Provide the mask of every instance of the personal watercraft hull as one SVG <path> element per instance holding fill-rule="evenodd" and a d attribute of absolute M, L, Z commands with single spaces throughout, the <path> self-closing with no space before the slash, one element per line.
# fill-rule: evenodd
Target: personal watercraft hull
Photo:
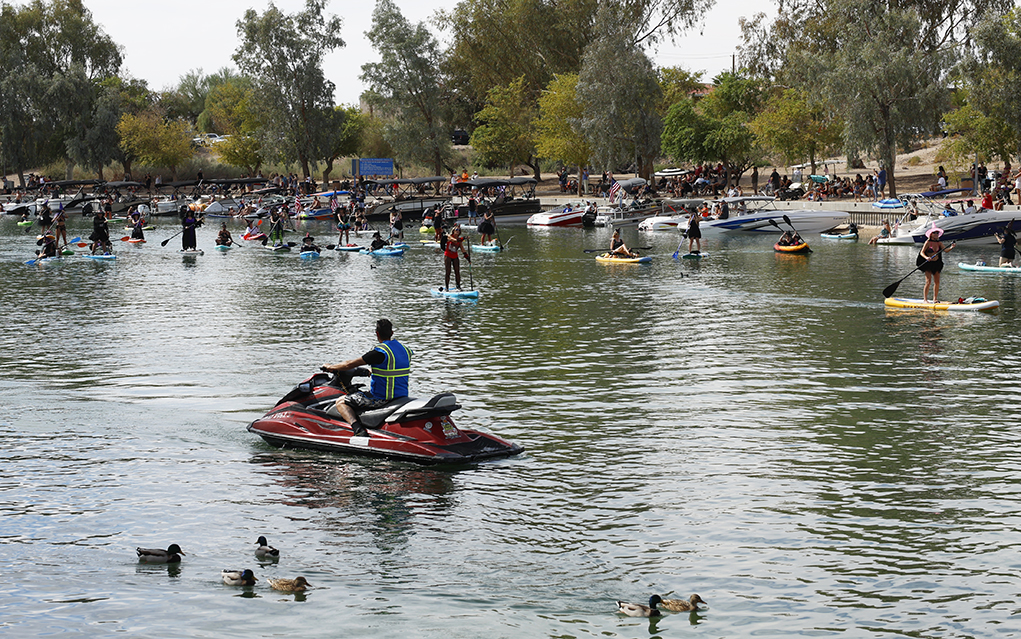
<path fill-rule="evenodd" d="M 516 455 L 524 451 L 522 447 L 492 435 L 456 427 L 449 414 L 458 407 L 452 394 L 440 394 L 428 400 L 399 399 L 382 410 L 365 413 L 360 418 L 370 427 L 365 435 L 356 436 L 349 424 L 330 409 L 338 398 L 358 388 L 322 372 L 301 383 L 263 417 L 250 423 L 247 430 L 258 435 L 271 445 L 283 448 L 298 448 L 404 460 L 424 464 L 461 464 Z"/>

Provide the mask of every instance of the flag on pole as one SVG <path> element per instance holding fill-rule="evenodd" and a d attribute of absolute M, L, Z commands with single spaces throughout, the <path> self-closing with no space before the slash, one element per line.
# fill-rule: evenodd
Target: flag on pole
<path fill-rule="evenodd" d="M 339 205 L 336 195 L 333 195 L 330 200 L 330 204 L 329 205 L 333 213 L 336 213 L 337 209 L 338 209 Z"/>
<path fill-rule="evenodd" d="M 296 197 L 294 206 L 295 210 L 295 215 L 300 217 L 303 210 L 303 206 L 299 198 Z"/>
<path fill-rule="evenodd" d="M 613 180 L 609 190 L 609 198 L 611 203 L 614 201 L 617 195 L 621 190 L 620 183 L 615 180 Z"/>

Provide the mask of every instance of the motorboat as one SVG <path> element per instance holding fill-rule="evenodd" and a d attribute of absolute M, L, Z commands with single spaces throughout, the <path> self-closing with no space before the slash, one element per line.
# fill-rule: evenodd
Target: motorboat
<path fill-rule="evenodd" d="M 638 225 L 638 231 L 657 231 L 686 229 L 688 216 L 704 203 L 705 199 L 686 199 L 684 200 L 666 200 L 661 205 L 661 214 L 642 220 Z"/>
<path fill-rule="evenodd" d="M 457 427 L 449 415 L 460 407 L 452 393 L 441 393 L 426 399 L 397 398 L 381 408 L 360 413 L 359 420 L 367 429 L 365 434 L 357 435 L 335 408 L 336 400 L 357 390 L 363 385 L 352 383 L 353 378 L 371 374 L 365 368 L 331 374 L 323 372 L 317 373 L 300 383 L 288 393 L 265 415 L 249 424 L 247 430 L 260 436 L 271 445 L 283 448 L 299 448 L 405 460 L 423 464 L 459 464 L 517 455 L 525 450 L 521 446 L 482 432 Z"/>
<path fill-rule="evenodd" d="M 998 244 L 995 233 L 1002 233 L 1007 223 L 1021 216 L 1015 211 L 999 211 L 981 208 L 974 213 L 967 214 L 952 210 L 944 203 L 940 203 L 920 195 L 905 196 L 907 203 L 907 209 L 903 216 L 894 224 L 890 237 L 877 239 L 877 244 L 923 244 L 926 240 L 925 233 L 935 225 L 944 231 L 939 240 L 944 243 L 951 242 L 978 244 Z"/>
<path fill-rule="evenodd" d="M 561 227 L 579 227 L 583 226 L 583 218 L 587 205 L 584 201 L 574 201 L 548 211 L 534 214 L 527 219 L 526 226 Z"/>
<path fill-rule="evenodd" d="M 844 211 L 821 209 L 778 209 L 775 205 L 776 198 L 769 196 L 739 196 L 720 199 L 721 204 L 726 202 L 728 211 L 727 216 L 711 217 L 702 220 L 700 227 L 703 237 L 718 234 L 777 233 L 773 222 L 782 222 L 786 216 L 797 231 L 803 234 L 820 233 L 846 220 L 850 215 Z"/>

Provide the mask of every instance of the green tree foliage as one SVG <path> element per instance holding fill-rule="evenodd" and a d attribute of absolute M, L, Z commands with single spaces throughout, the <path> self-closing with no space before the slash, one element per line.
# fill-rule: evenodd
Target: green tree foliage
<path fill-rule="evenodd" d="M 760 146 L 778 156 L 788 165 L 799 163 L 807 159 L 811 164 L 813 173 L 815 173 L 816 161 L 822 154 L 838 146 L 842 139 L 843 126 L 839 120 L 828 116 L 821 106 L 810 103 L 808 93 L 797 89 L 785 89 L 769 97 L 762 109 L 749 124 Z"/>
<path fill-rule="evenodd" d="M 476 160 L 487 166 L 497 166 L 508 167 L 512 178 L 515 164 L 525 164 L 530 166 L 538 179 L 539 167 L 535 158 L 535 144 L 532 122 L 537 114 L 537 106 L 528 93 L 523 76 L 506 85 L 493 87 L 489 92 L 486 105 L 475 117 L 478 124 L 471 137 L 471 144 L 476 154 Z"/>
<path fill-rule="evenodd" d="M 1016 133 L 1003 118 L 984 114 L 971 103 L 945 114 L 942 118 L 947 136 L 941 144 L 941 151 L 957 166 L 963 166 L 973 162 L 976 156 L 982 161 L 987 161 L 994 157 L 998 157 L 1003 160 L 1009 160 L 1016 147 L 1011 143 L 1016 142 Z"/>
<path fill-rule="evenodd" d="M 171 171 L 172 179 L 176 179 L 178 167 L 192 157 L 190 125 L 181 119 L 168 120 L 157 106 L 137 113 L 124 114 L 116 127 L 121 139 L 121 146 L 139 160 L 153 166 L 166 167 Z"/>
<path fill-rule="evenodd" d="M 370 86 L 369 96 L 385 122 L 385 136 L 399 162 L 403 164 L 418 163 L 433 167 L 435 174 L 440 176 L 451 153 L 450 128 L 443 107 L 445 101 L 444 84 L 440 74 L 443 58 L 438 42 L 423 23 L 411 24 L 392 0 L 378 0 L 373 13 L 372 26 L 366 35 L 381 58 L 381 62 L 363 64 L 361 79 Z"/>
<path fill-rule="evenodd" d="M 351 106 L 346 107 L 338 106 L 332 111 L 330 127 L 331 135 L 327 140 L 323 181 L 328 183 L 335 162 L 342 157 L 351 157 L 356 156 L 360 145 L 367 120 L 357 107 Z"/>
<path fill-rule="evenodd" d="M 464 87 L 473 102 L 482 105 L 490 87 L 504 85 L 512 78 L 523 77 L 530 93 L 535 97 L 556 74 L 576 73 L 580 68 L 585 45 L 601 35 L 596 24 L 597 12 L 601 6 L 608 7 L 621 21 L 627 44 L 650 45 L 674 36 L 696 23 L 713 4 L 713 0 L 608 0 L 601 3 L 594 0 L 462 0 L 450 11 L 440 16 L 440 23 L 451 31 L 450 72 L 458 86 Z"/>
<path fill-rule="evenodd" d="M 969 103 L 980 113 L 992 121 L 999 121 L 1004 128 L 999 145 L 986 146 L 987 151 L 994 151 L 1006 160 L 1011 154 L 1021 157 L 1021 10 L 1016 8 L 1001 14 L 990 13 L 976 25 L 972 32 L 976 46 L 974 54 L 966 59 L 962 65 L 962 71 L 968 82 Z M 1006 155 L 997 146 L 1009 148 Z M 970 129 L 977 132 L 986 127 L 978 127 Z M 988 126 L 1000 128 L 991 121 Z M 959 129 L 963 135 L 965 129 Z"/>
<path fill-rule="evenodd" d="M 595 160 L 601 168 L 613 170 L 615 166 L 634 162 L 636 173 L 647 179 L 651 177 L 653 161 L 659 151 L 662 122 L 659 111 L 662 95 L 658 76 L 649 58 L 640 47 L 625 37 L 626 22 L 605 5 L 598 13 L 598 37 L 586 49 L 579 74 L 577 89 L 579 100 L 584 106 L 581 128 L 589 142 Z"/>
<path fill-rule="evenodd" d="M 0 5 L 0 146 L 0 162 L 14 168 L 23 184 L 25 169 L 63 157 L 67 161 L 69 172 L 75 159 L 71 150 L 80 146 L 74 139 L 82 130 L 104 126 L 95 121 L 100 109 L 96 103 L 102 93 L 97 86 L 99 82 L 116 74 L 122 61 L 119 48 L 92 20 L 91 13 L 77 0 L 35 0 L 20 7 L 8 4 Z"/>
<path fill-rule="evenodd" d="M 339 35 L 341 21 L 338 17 L 324 15 L 326 0 L 306 0 L 304 11 L 291 15 L 285 14 L 272 3 L 261 16 L 250 8 L 237 23 L 240 44 L 233 57 L 240 70 L 251 78 L 255 85 L 260 119 L 263 124 L 264 148 L 275 149 L 281 159 L 298 162 L 305 177 L 311 177 L 311 164 L 325 157 L 333 104 L 334 85 L 325 78 L 322 66 L 324 56 L 335 48 L 345 46 Z"/>
<path fill-rule="evenodd" d="M 385 134 L 386 124 L 382 119 L 371 114 L 361 114 L 360 118 L 361 124 L 360 138 L 356 153 L 361 157 L 376 158 L 391 158 L 395 156 L 394 150 L 386 139 Z"/>
<path fill-rule="evenodd" d="M 259 135 L 262 125 L 260 118 L 253 84 L 248 78 L 236 77 L 212 87 L 206 97 L 203 113 L 207 114 L 214 129 L 230 136 L 227 140 L 216 145 L 216 150 L 222 161 L 232 166 L 241 167 L 253 175 L 258 172 L 264 160 L 262 150 L 262 142 Z"/>
<path fill-rule="evenodd" d="M 536 134 L 536 146 L 539 157 L 581 167 L 586 166 L 591 156 L 591 149 L 580 127 L 584 108 L 577 97 L 578 74 L 560 74 L 552 79 L 538 101 L 538 116 L 533 124 Z"/>
<path fill-rule="evenodd" d="M 660 114 L 664 116 L 672 104 L 682 100 L 690 98 L 694 93 L 703 91 L 705 86 L 702 80 L 703 71 L 692 72 L 679 67 L 667 67 L 658 69 L 660 86 L 663 97 L 660 107 Z"/>

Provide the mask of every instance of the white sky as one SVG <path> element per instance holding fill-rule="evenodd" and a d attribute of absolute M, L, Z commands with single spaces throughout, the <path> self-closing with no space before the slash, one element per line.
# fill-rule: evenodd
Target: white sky
<path fill-rule="evenodd" d="M 269 0 L 174 0 L 168 3 L 128 3 L 123 0 L 83 0 L 95 20 L 113 40 L 123 47 L 123 72 L 147 81 L 151 89 L 158 90 L 176 86 L 181 76 L 192 70 L 201 69 L 207 75 L 227 66 L 234 67 L 231 57 L 237 47 L 236 22 L 249 7 L 262 14 L 269 5 Z M 774 13 L 776 9 L 772 0 L 717 0 L 717 5 L 706 15 L 704 26 L 681 37 L 675 45 L 666 44 L 653 54 L 654 63 L 660 66 L 681 66 L 691 71 L 706 70 L 705 81 L 731 66 L 731 57 L 740 41 L 739 17 L 751 18 L 756 12 Z M 326 11 L 343 19 L 341 36 L 347 45 L 328 56 L 325 63 L 326 77 L 336 84 L 337 104 L 356 105 L 364 87 L 358 77 L 364 63 L 379 60 L 364 34 L 371 26 L 371 17 L 375 4 L 373 0 L 329 0 Z M 412 22 L 428 21 L 437 9 L 454 7 L 457 0 L 395 0 L 405 17 Z M 286 14 L 296 13 L 304 7 L 304 0 L 276 0 L 275 5 Z"/>

